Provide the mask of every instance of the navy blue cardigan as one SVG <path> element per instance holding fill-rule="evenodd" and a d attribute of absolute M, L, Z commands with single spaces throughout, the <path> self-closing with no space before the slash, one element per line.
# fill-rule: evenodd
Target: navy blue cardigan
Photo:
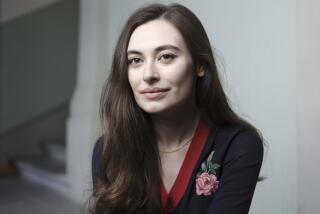
<path fill-rule="evenodd" d="M 263 145 L 260 139 L 256 134 L 239 127 L 210 128 L 211 129 L 199 158 L 190 178 L 187 178 L 189 183 L 179 203 L 171 213 L 176 214 L 247 214 L 249 210 L 259 174 L 263 157 Z M 208 196 L 202 195 L 197 195 L 196 190 L 196 180 L 202 165 L 208 158 L 213 150 L 214 152 L 211 161 L 214 164 L 219 164 L 220 166 L 216 171 L 216 176 L 220 183 L 218 189 L 212 194 Z M 97 142 L 94 149 L 92 160 L 92 169 L 93 181 L 95 182 L 97 177 L 99 161 L 101 154 L 103 141 L 101 137 Z"/>

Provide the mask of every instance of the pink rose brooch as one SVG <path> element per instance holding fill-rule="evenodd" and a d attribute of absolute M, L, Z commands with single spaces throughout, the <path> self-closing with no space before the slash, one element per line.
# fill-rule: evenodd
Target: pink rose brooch
<path fill-rule="evenodd" d="M 214 152 L 215 151 L 212 151 L 206 160 L 201 164 L 201 168 L 198 173 L 197 175 L 196 184 L 196 194 L 199 195 L 209 196 L 217 190 L 219 182 L 217 179 L 216 175 L 216 171 L 220 166 L 219 164 L 213 163 L 211 162 Z"/>

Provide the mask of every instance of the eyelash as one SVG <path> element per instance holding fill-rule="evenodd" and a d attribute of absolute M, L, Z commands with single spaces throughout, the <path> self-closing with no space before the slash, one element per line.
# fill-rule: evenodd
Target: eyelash
<path fill-rule="evenodd" d="M 159 57 L 159 61 L 162 57 L 164 57 L 164 61 L 165 60 L 169 59 L 172 60 L 177 57 L 176 56 L 176 55 L 171 53 L 166 53 L 168 54 L 163 54 Z"/>
<path fill-rule="evenodd" d="M 140 62 L 132 63 L 136 60 L 142 61 L 141 60 L 141 59 L 134 57 L 136 58 L 128 59 L 128 63 L 129 65 L 134 64 L 136 64 Z"/>
<path fill-rule="evenodd" d="M 171 53 L 167 53 L 165 54 L 159 55 L 161 56 L 157 59 L 160 60 L 163 58 L 163 61 L 164 59 L 166 64 L 168 59 L 170 61 L 176 58 L 178 56 L 176 55 Z M 142 60 L 140 58 L 134 57 L 135 58 L 128 59 L 128 64 L 130 65 L 134 65 L 140 63 Z"/>

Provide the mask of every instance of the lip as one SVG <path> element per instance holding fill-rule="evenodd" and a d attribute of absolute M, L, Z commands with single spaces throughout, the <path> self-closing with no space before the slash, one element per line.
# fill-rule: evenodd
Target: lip
<path fill-rule="evenodd" d="M 146 88 L 140 92 L 143 94 L 148 93 L 154 93 L 165 92 L 169 90 L 169 89 L 164 88 L 160 88 L 154 87 L 156 88 Z"/>
<path fill-rule="evenodd" d="M 158 88 L 154 87 L 156 88 L 146 88 L 141 91 L 141 95 L 142 93 L 146 98 L 151 99 L 159 99 L 166 95 L 167 91 L 169 91 L 169 89 L 165 88 Z"/>

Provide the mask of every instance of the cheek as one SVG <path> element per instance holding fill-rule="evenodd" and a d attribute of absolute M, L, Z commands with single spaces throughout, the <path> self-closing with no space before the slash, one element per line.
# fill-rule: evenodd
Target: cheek
<path fill-rule="evenodd" d="M 177 69 L 175 70 L 177 71 L 179 70 L 179 72 L 173 72 L 171 73 L 171 77 L 169 81 L 170 81 L 173 86 L 175 86 L 176 93 L 181 94 L 181 93 L 185 94 L 186 93 L 190 93 L 190 90 L 191 92 L 193 88 L 193 84 L 195 76 L 194 72 L 192 70 L 188 70 L 188 68 L 186 67 L 182 69 Z"/>
<path fill-rule="evenodd" d="M 181 97 L 183 99 L 187 97 L 191 96 L 191 95 L 193 91 L 193 82 L 192 78 L 188 78 L 181 82 L 180 81 L 178 86 L 177 84 L 177 95 Z"/>
<path fill-rule="evenodd" d="M 137 89 L 138 81 L 136 75 L 135 76 L 132 72 L 128 72 L 128 80 L 132 90 L 135 91 L 136 87 Z"/>

